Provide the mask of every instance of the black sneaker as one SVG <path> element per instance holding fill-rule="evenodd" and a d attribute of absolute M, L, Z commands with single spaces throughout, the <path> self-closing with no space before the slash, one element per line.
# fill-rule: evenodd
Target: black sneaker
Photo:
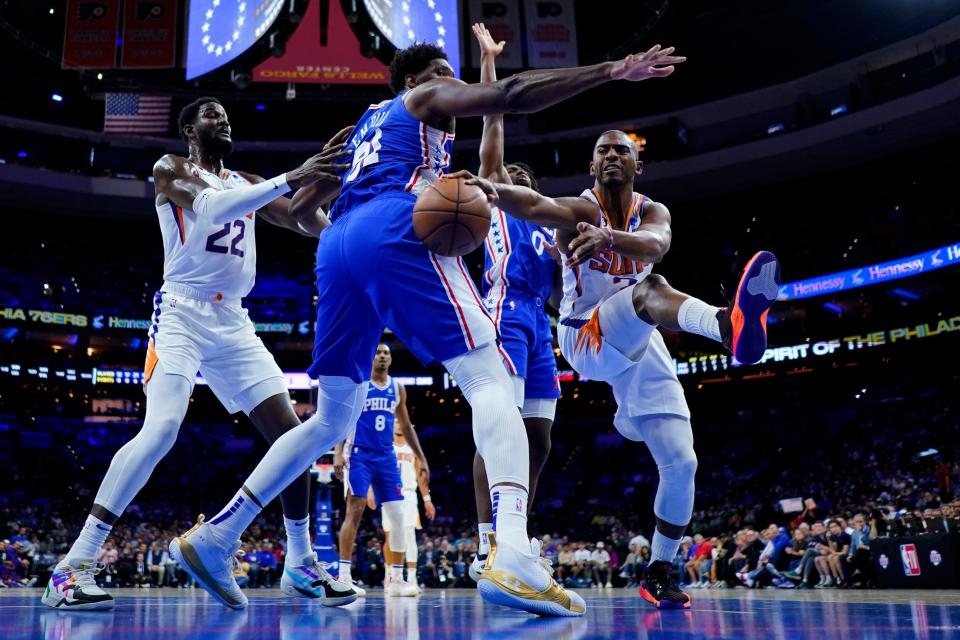
<path fill-rule="evenodd" d="M 660 609 L 689 609 L 691 605 L 691 599 L 689 595 L 680 589 L 672 574 L 671 564 L 663 561 L 653 561 L 646 566 L 639 590 L 640 596 Z"/>

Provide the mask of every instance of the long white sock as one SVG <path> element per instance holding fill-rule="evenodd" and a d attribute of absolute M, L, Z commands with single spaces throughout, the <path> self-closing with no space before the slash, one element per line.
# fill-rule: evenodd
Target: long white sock
<path fill-rule="evenodd" d="M 528 495 L 526 490 L 518 487 L 499 485 L 491 489 L 491 496 L 493 508 L 493 526 L 498 542 L 505 541 L 521 548 L 529 548 L 529 540 L 527 536 L 527 503 Z"/>
<path fill-rule="evenodd" d="M 655 530 L 652 542 L 651 553 L 651 561 L 657 561 L 672 562 L 676 556 L 681 541 L 669 538 L 662 534 L 659 530 Z"/>
<path fill-rule="evenodd" d="M 210 520 L 210 531 L 219 546 L 227 548 L 240 538 L 243 532 L 256 517 L 261 510 L 260 506 L 248 495 L 241 488 L 223 510 Z"/>
<path fill-rule="evenodd" d="M 361 385 L 346 377 L 320 376 L 316 414 L 296 428 L 288 431 L 275 441 L 244 484 L 263 506 L 267 504 L 337 442 L 343 439 L 359 418 L 365 397 Z M 260 508 L 241 490 L 211 522 L 211 530 L 218 543 L 225 546 L 235 541 L 256 516 Z M 244 498 L 240 503 L 235 505 L 238 498 Z"/>
<path fill-rule="evenodd" d="M 719 342 L 722 340 L 717 315 L 720 309 L 695 298 L 690 297 L 682 303 L 678 312 L 678 324 L 683 331 L 700 335 Z"/>
<path fill-rule="evenodd" d="M 392 564 L 390 567 L 390 575 L 392 579 L 398 582 L 402 582 L 404 580 L 403 575 L 404 564 Z"/>
<path fill-rule="evenodd" d="M 490 550 L 489 540 L 486 534 L 492 532 L 493 532 L 493 523 L 479 523 L 478 527 L 479 535 L 478 556 L 487 556 Z"/>
<path fill-rule="evenodd" d="M 287 545 L 286 554 L 287 561 L 293 563 L 292 566 L 300 566 L 305 558 L 313 553 L 310 535 L 310 520 L 309 516 L 300 520 L 296 520 L 290 519 L 284 516 L 284 526 L 286 530 Z"/>
<path fill-rule="evenodd" d="M 84 525 L 73 545 L 64 558 L 58 565 L 58 567 L 69 565 L 76 567 L 76 562 L 80 560 L 95 561 L 101 548 L 112 530 L 112 526 L 89 514 Z"/>
<path fill-rule="evenodd" d="M 352 563 L 350 560 L 346 560 L 340 559 L 338 569 L 338 580 L 342 582 L 352 583 L 352 577 L 351 573 Z"/>

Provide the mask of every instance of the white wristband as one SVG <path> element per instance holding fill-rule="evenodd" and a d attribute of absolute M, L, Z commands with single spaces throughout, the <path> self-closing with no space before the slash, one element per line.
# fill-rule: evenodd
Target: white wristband
<path fill-rule="evenodd" d="M 432 502 L 432 499 L 430 494 L 427 494 L 427 495 L 423 497 L 424 502 Z"/>

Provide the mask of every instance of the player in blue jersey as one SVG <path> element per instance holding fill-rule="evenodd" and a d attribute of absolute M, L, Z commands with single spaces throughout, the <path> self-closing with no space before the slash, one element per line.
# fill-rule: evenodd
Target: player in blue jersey
<path fill-rule="evenodd" d="M 552 242 L 553 231 L 508 215 L 493 206 L 490 232 L 485 245 L 484 302 L 497 327 L 509 372 L 514 384 L 515 400 L 527 431 L 530 470 L 528 512 L 532 505 L 539 476 L 546 462 L 551 444 L 550 438 L 559 390 L 550 319 L 544 306 L 552 296 L 559 271 Z M 537 183 L 530 167 L 520 162 L 504 166 L 503 115 L 485 116 L 480 152 L 480 176 L 499 183 L 523 185 L 537 190 Z M 489 552 L 487 533 L 492 531 L 492 505 L 483 461 L 478 451 L 475 457 L 473 474 L 480 535 L 478 553 L 470 567 L 470 576 L 478 581 Z M 483 24 L 472 27 L 481 51 L 481 82 L 496 82 L 495 58 L 503 51 L 504 42 L 496 43 Z"/>
<path fill-rule="evenodd" d="M 403 532 L 404 518 L 402 483 L 394 445 L 395 424 L 409 444 L 418 460 L 422 475 L 429 477 L 429 468 L 407 410 L 405 387 L 388 375 L 393 356 L 388 345 L 380 343 L 377 350 L 363 408 L 353 433 L 336 447 L 334 470 L 345 486 L 346 514 L 339 535 L 340 562 L 338 580 L 352 586 L 351 560 L 358 527 L 366 505 L 368 490 L 372 488 L 375 501 L 381 505 L 385 516 L 398 524 L 394 531 Z M 383 549 L 389 564 L 387 577 L 391 580 L 386 596 L 417 596 L 417 586 L 403 580 L 403 567 L 406 541 L 402 535 L 392 535 Z M 363 597 L 366 591 L 354 585 L 354 590 Z"/>
<path fill-rule="evenodd" d="M 582 616 L 586 610 L 582 599 L 556 584 L 533 552 L 526 532 L 526 509 L 529 474 L 528 445 L 520 414 L 514 404 L 512 386 L 497 345 L 495 328 L 461 260 L 432 254 L 417 240 L 412 227 L 412 214 L 417 194 L 444 174 L 449 163 L 457 117 L 536 112 L 598 85 L 615 80 L 639 81 L 670 75 L 683 58 L 657 45 L 644 53 L 586 67 L 526 71 L 494 83 L 468 84 L 456 79 L 442 49 L 428 44 L 417 44 L 397 52 L 390 66 L 390 85 L 398 97 L 371 107 L 358 121 L 347 147 L 353 152 L 351 168 L 343 174 L 340 196 L 331 213 L 332 226 L 322 234 L 317 250 L 316 271 L 318 284 L 316 337 L 310 374 L 320 380 L 316 415 L 275 442 L 256 469 L 211 524 L 205 522 L 170 544 L 182 548 L 202 586 L 212 592 L 240 593 L 233 580 L 225 574 L 229 546 L 279 491 L 350 431 L 363 407 L 367 371 L 383 328 L 388 326 L 422 362 L 441 362 L 457 381 L 472 410 L 474 437 L 485 464 L 494 510 L 495 545 L 478 588 L 485 600 L 545 615 Z"/>

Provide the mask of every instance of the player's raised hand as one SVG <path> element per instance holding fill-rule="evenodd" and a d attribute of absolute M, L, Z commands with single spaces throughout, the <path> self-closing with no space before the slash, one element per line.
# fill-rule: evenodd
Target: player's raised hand
<path fill-rule="evenodd" d="M 505 45 L 505 41 L 496 42 L 488 30 L 483 23 L 475 23 L 472 27 L 473 33 L 479 44 L 481 56 L 491 56 L 495 58 L 501 54 Z"/>
<path fill-rule="evenodd" d="M 640 54 L 632 54 L 615 64 L 611 72 L 611 78 L 617 80 L 640 81 L 657 77 L 666 77 L 673 73 L 676 64 L 686 61 L 686 57 L 672 55 L 675 50 L 674 46 L 662 50 L 659 44 Z"/>
<path fill-rule="evenodd" d="M 351 125 L 342 129 L 329 140 L 323 147 L 322 151 L 326 151 L 335 146 L 346 144 L 347 138 L 353 130 L 355 126 Z"/>
<path fill-rule="evenodd" d="M 341 162 L 350 153 L 343 150 L 345 143 L 341 143 L 330 146 L 320 153 L 312 157 L 295 170 L 286 173 L 286 179 L 288 186 L 292 189 L 298 189 L 320 181 L 340 184 L 341 178 L 336 173 L 349 169 L 352 164 Z"/>
<path fill-rule="evenodd" d="M 443 176 L 443 179 L 456 179 L 461 178 L 465 180 L 465 184 L 470 185 L 477 186 L 483 190 L 487 196 L 488 202 L 493 203 L 498 199 L 496 188 L 492 182 L 486 179 L 476 176 L 467 170 L 461 170 L 457 172 Z"/>
<path fill-rule="evenodd" d="M 577 225 L 578 234 L 568 245 L 569 256 L 566 263 L 568 267 L 573 267 L 586 261 L 604 249 L 609 247 L 611 243 L 611 237 L 610 233 L 592 224 L 581 222 Z"/>

